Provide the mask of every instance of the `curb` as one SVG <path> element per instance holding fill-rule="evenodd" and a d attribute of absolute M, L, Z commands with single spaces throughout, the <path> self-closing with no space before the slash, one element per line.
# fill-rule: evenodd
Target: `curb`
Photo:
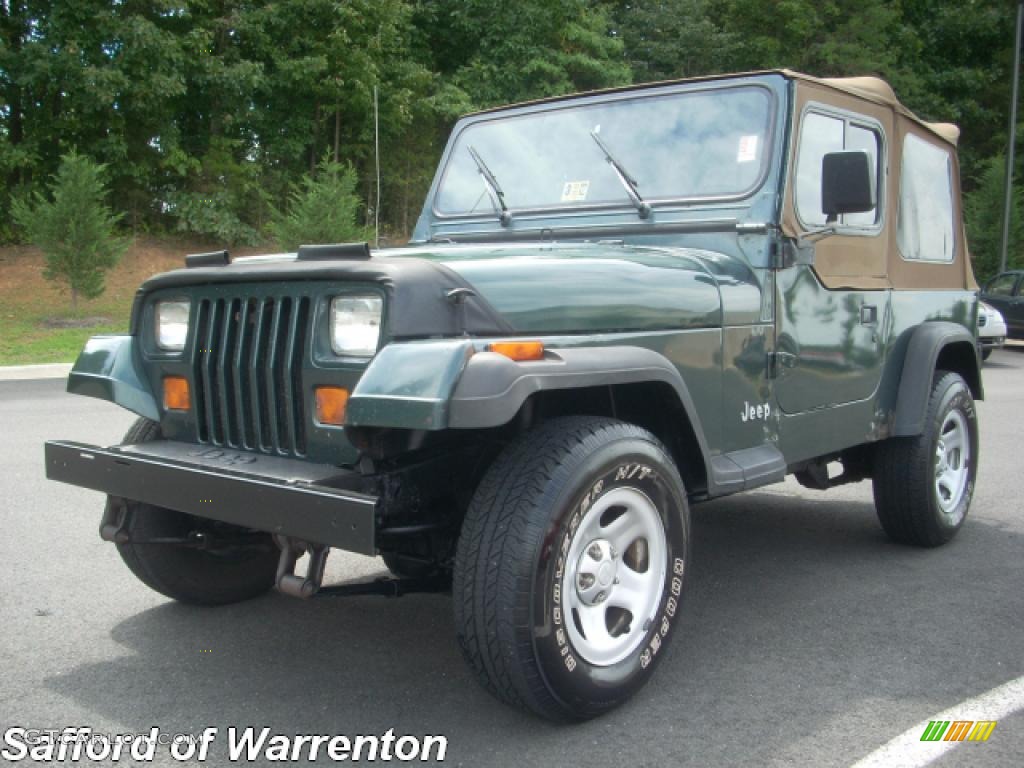
<path fill-rule="evenodd" d="M 72 367 L 72 363 L 58 363 L 54 364 L 43 364 L 0 367 L 0 381 L 33 380 L 66 378 Z"/>

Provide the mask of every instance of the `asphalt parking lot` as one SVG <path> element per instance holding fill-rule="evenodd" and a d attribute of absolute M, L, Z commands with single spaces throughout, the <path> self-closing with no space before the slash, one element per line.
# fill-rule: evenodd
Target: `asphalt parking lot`
<path fill-rule="evenodd" d="M 851 765 L 929 716 L 1024 675 L 1024 512 L 1021 452 L 1024 424 L 1024 346 L 996 352 L 984 370 L 988 399 L 979 405 L 982 435 L 980 476 L 970 519 L 956 541 L 943 549 L 923 551 L 890 544 L 875 521 L 869 482 L 818 494 L 792 483 L 699 506 L 694 511 L 695 552 L 683 624 L 651 685 L 622 709 L 584 726 L 556 727 L 499 705 L 478 687 L 461 660 L 453 636 L 450 599 L 444 596 L 370 597 L 303 602 L 276 594 L 223 609 L 198 609 L 177 605 L 139 585 L 97 532 L 101 495 L 43 479 L 42 442 L 49 437 L 115 444 L 133 417 L 109 403 L 64 394 L 60 380 L 0 382 L 0 505 L 5 532 L 0 541 L 0 727 L 57 728 L 84 724 L 99 732 L 199 732 L 207 726 L 262 725 L 284 734 L 428 733 L 448 736 L 448 764 L 474 766 Z M 940 757 L 933 765 L 1019 766 L 1024 750 L 1024 711 L 1001 717 L 988 743 L 966 743 Z M 380 561 L 333 552 L 328 571 L 333 582 L 379 571 Z M 208 764 L 227 764 L 226 754 L 215 746 Z M 155 764 L 174 764 L 163 754 Z M 979 710 L 970 719 L 990 719 Z"/>

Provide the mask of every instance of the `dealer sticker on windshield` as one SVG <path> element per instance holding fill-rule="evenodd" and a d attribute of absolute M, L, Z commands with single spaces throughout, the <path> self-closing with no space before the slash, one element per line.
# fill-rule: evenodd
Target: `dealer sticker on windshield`
<path fill-rule="evenodd" d="M 737 155 L 737 163 L 753 162 L 756 158 L 757 153 L 758 135 L 747 135 L 740 138 Z"/>
<path fill-rule="evenodd" d="M 576 202 L 585 201 L 588 193 L 590 181 L 587 179 L 582 181 L 573 181 L 565 182 L 561 196 L 561 202 Z"/>

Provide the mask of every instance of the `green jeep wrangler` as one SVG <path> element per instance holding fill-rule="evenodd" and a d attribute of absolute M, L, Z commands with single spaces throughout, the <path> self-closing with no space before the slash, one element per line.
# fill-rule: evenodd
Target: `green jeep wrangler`
<path fill-rule="evenodd" d="M 623 702 L 649 679 L 683 613 L 680 601 L 691 564 L 690 504 L 794 477 L 816 490 L 870 478 L 881 527 L 897 542 L 928 547 L 947 543 L 964 523 L 973 493 L 979 454 L 975 401 L 983 397 L 975 334 L 978 301 L 962 227 L 955 126 L 922 122 L 899 103 L 890 87 L 876 78 L 818 79 L 785 70 L 655 84 L 546 100 L 470 115 L 455 126 L 409 246 L 372 251 L 364 244 L 302 246 L 297 253 L 230 260 L 227 251 L 188 256 L 183 269 L 149 278 L 136 295 L 129 335 L 92 338 L 69 376 L 68 391 L 113 401 L 141 416 L 121 445 L 105 448 L 57 440 L 46 444 L 47 476 L 109 494 L 100 529 L 142 583 L 185 603 L 225 604 L 276 589 L 295 596 L 431 590 L 452 591 L 456 634 L 466 659 L 486 688 L 505 701 L 561 721 L 593 717 Z M 367 584 L 321 585 L 330 547 L 382 557 L 395 577 Z"/>

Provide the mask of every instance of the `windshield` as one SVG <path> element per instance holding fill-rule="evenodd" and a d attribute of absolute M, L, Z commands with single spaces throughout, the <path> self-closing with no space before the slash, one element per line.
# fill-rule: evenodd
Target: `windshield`
<path fill-rule="evenodd" d="M 767 162 L 772 96 L 765 88 L 750 86 L 646 96 L 582 106 L 567 106 L 511 117 L 497 117 L 472 124 L 458 134 L 438 191 L 435 206 L 439 214 L 496 214 L 502 201 L 510 210 L 636 203 L 632 190 L 646 202 L 699 198 L 739 197 L 752 191 L 761 178 Z"/>

